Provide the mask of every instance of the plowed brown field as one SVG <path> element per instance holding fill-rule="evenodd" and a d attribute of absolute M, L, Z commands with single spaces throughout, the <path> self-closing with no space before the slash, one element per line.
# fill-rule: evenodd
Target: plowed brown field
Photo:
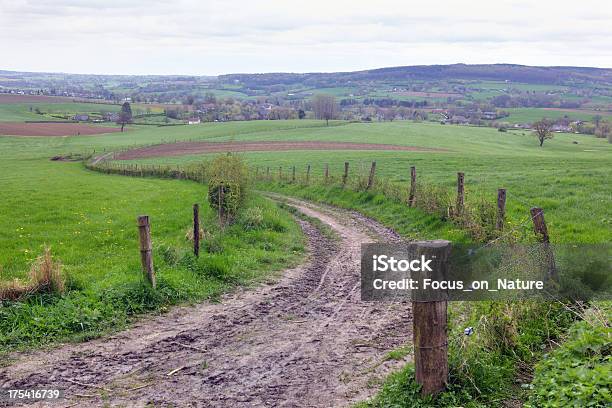
<path fill-rule="evenodd" d="M 207 153 L 262 151 L 318 150 L 376 150 L 399 151 L 444 151 L 441 149 L 437 149 L 407 146 L 384 144 L 357 143 L 341 142 L 306 141 L 260 141 L 256 142 L 183 142 L 157 145 L 135 149 L 121 153 L 116 158 L 120 160 L 128 160 L 153 157 L 178 156 L 182 155 Z"/>
<path fill-rule="evenodd" d="M 120 127 L 95 126 L 79 123 L 34 123 L 12 122 L 0 122 L 0 135 L 25 136 L 65 136 L 88 135 L 116 132 L 120 131 Z"/>
<path fill-rule="evenodd" d="M 5 94 L 0 94 L 0 104 L 7 103 L 5 104 L 20 103 L 42 102 L 49 103 L 61 103 L 72 102 L 73 98 L 67 97 L 56 96 L 34 95 Z"/>

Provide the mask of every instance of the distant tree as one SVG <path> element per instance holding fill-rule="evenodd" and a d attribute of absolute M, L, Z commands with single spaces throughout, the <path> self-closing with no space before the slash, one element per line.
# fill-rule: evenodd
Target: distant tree
<path fill-rule="evenodd" d="M 396 118 L 397 114 L 397 112 L 395 108 L 391 107 L 389 108 L 382 109 L 382 115 L 384 120 L 392 121 Z"/>
<path fill-rule="evenodd" d="M 603 118 L 601 115 L 597 114 L 592 117 L 592 120 L 595 126 L 595 127 L 599 127 L 600 123 Z"/>
<path fill-rule="evenodd" d="M 182 109 L 177 108 L 175 109 L 166 109 L 165 112 L 165 116 L 169 118 L 178 120 L 181 119 L 183 113 Z"/>
<path fill-rule="evenodd" d="M 216 103 L 216 98 L 214 93 L 210 92 L 206 92 L 204 96 L 204 103 L 208 104 L 212 104 Z"/>
<path fill-rule="evenodd" d="M 594 132 L 596 137 L 601 138 L 605 138 L 611 133 L 612 127 L 610 123 L 609 122 L 600 120 Z"/>
<path fill-rule="evenodd" d="M 300 119 L 304 119 L 306 115 L 305 111 L 303 109 L 299 109 L 298 112 L 298 118 Z"/>
<path fill-rule="evenodd" d="M 326 120 L 326 125 L 328 125 L 330 119 L 334 119 L 337 113 L 337 106 L 335 98 L 330 95 L 318 94 L 313 97 L 312 104 L 313 110 L 316 118 L 319 119 Z"/>
<path fill-rule="evenodd" d="M 540 147 L 542 147 L 545 140 L 553 138 L 552 127 L 552 122 L 544 118 L 541 120 L 533 123 L 533 129 L 535 130 L 537 138 L 538 138 Z"/>
<path fill-rule="evenodd" d="M 117 123 L 121 125 L 121 132 L 123 132 L 124 128 L 125 125 L 132 122 L 132 112 L 131 107 L 129 102 L 124 102 L 121 108 L 117 121 Z"/>
<path fill-rule="evenodd" d="M 193 105 L 195 101 L 195 100 L 194 96 L 190 95 L 186 97 L 185 104 L 188 105 Z"/>

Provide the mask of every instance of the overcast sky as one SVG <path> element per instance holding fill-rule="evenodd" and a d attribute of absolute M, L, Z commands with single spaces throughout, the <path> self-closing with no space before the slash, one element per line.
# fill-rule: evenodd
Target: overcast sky
<path fill-rule="evenodd" d="M 286 72 L 343 71 L 403 65 L 462 63 L 511 63 L 531 65 L 563 65 L 612 67 L 612 2 L 608 0 L 531 0 L 527 1 L 475 0 L 398 1 L 390 0 L 287 0 L 283 1 L 209 0 L 0 0 L 0 69 L 31 71 L 125 74 L 185 74 L 208 75 L 243 72 Z"/>

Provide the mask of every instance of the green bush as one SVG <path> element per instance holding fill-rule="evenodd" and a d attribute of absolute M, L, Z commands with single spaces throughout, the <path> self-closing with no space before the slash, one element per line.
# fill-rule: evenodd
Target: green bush
<path fill-rule="evenodd" d="M 610 354 L 612 350 L 612 332 L 608 324 L 609 318 L 609 312 L 608 317 L 602 320 L 596 319 L 592 322 L 587 321 L 579 321 L 572 325 L 567 335 L 566 341 L 547 355 L 536 365 L 535 374 L 532 385 L 533 393 L 525 407 L 608 407 L 612 398 L 610 391 L 610 380 L 612 373 L 612 363 Z"/>
<path fill-rule="evenodd" d="M 217 212 L 221 224 L 232 221 L 244 203 L 246 196 L 248 183 L 247 168 L 240 157 L 231 154 L 215 157 L 208 167 L 208 198 L 210 206 Z"/>

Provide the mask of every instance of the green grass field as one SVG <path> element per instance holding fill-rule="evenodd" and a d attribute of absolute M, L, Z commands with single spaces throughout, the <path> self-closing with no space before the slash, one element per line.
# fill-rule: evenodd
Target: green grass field
<path fill-rule="evenodd" d="M 59 115 L 73 115 L 77 113 L 89 113 L 112 112 L 116 112 L 120 110 L 120 105 L 85 103 L 70 103 L 72 102 L 60 103 L 31 102 L 33 103 L 22 103 L 16 104 L 0 103 L 0 121 L 8 122 L 25 121 L 55 120 L 50 115 L 56 114 Z M 43 113 L 43 115 L 35 113 L 37 108 Z M 30 106 L 32 109 L 30 112 Z"/>
<path fill-rule="evenodd" d="M 253 167 L 289 170 L 294 164 L 302 175 L 308 163 L 312 165 L 312 179 L 322 177 L 324 165 L 329 163 L 332 176 L 338 181 L 344 161 L 350 161 L 352 173 L 366 174 L 372 160 L 377 160 L 377 177 L 408 186 L 409 167 L 415 164 L 420 182 L 454 190 L 457 170 L 466 173 L 467 203 L 482 199 L 494 202 L 497 187 L 508 188 L 508 227 L 532 234 L 527 214 L 531 205 L 543 207 L 553 242 L 609 242 L 612 237 L 610 205 L 612 190 L 609 170 L 612 166 L 612 146 L 606 140 L 583 135 L 557 134 L 540 149 L 534 136 L 528 131 L 499 132 L 495 129 L 408 122 L 356 123 L 298 120 L 217 123 L 171 127 L 131 126 L 128 132 L 94 136 L 25 138 L 0 137 L 0 185 L 4 194 L 0 204 L 0 279 L 25 278 L 31 263 L 47 244 L 66 272 L 68 291 L 62 296 L 39 294 L 17 303 L 4 303 L 0 309 L 0 353 L 67 340 L 84 340 L 125 327 L 140 313 L 164 310 L 171 304 L 215 299 L 235 286 L 268 278 L 270 274 L 302 259 L 305 245 L 300 230 L 287 211 L 254 193 L 249 197 L 247 207 L 260 207 L 264 221 L 258 229 L 247 228 L 240 216 L 236 224 L 221 232 L 206 202 L 206 187 L 194 182 L 108 175 L 86 170 L 81 162 L 49 161 L 50 156 L 118 150 L 140 145 L 187 140 L 227 141 L 308 140 L 385 143 L 441 149 L 433 152 L 390 151 L 319 151 L 253 152 L 240 154 Z M 356 209 L 377 219 L 409 238 L 446 238 L 458 243 L 469 239 L 459 226 L 378 195 L 340 190 L 334 187 L 264 184 L 260 187 Z M 159 289 L 152 292 L 142 281 L 137 241 L 136 216 L 145 213 L 150 216 Z M 486 365 L 475 381 L 494 397 L 512 374 L 512 359 L 505 355 L 479 351 L 480 356 L 469 357 Z M 551 323 L 539 307 L 527 310 L 523 317 L 530 334 L 519 342 L 533 357 L 550 332 L 541 328 Z M 389 378 L 385 389 L 371 406 L 387 406 L 385 402 L 415 401 L 415 390 L 404 380 L 412 375 L 409 368 Z M 190 253 L 190 242 L 184 237 L 191 224 L 191 204 L 201 202 L 206 237 L 203 254 L 198 261 Z M 211 158 L 205 154 L 177 157 L 142 159 L 135 163 L 186 165 Z M 450 406 L 466 403 L 465 395 L 478 395 L 464 379 L 458 382 L 466 387 L 461 394 L 447 394 Z M 477 319 L 481 315 L 498 316 L 500 312 L 480 304 L 471 313 Z M 566 321 L 555 330 L 556 337 L 570 324 Z M 464 349 L 452 352 L 453 358 L 463 358 Z M 489 376 L 497 370 L 504 371 L 499 378 Z"/>
<path fill-rule="evenodd" d="M 510 116 L 505 118 L 500 119 L 500 121 L 506 121 L 512 123 L 532 123 L 543 118 L 554 119 L 562 118 L 566 116 L 572 120 L 592 121 L 593 117 L 596 115 L 600 115 L 608 120 L 612 119 L 612 113 L 606 112 L 571 110 L 556 110 L 537 108 L 507 108 L 502 110 L 504 110 L 510 113 Z"/>
<path fill-rule="evenodd" d="M 498 81 L 471 81 L 465 85 L 471 88 L 498 90 L 509 89 L 516 89 L 524 91 L 526 90 L 542 92 L 547 91 L 564 91 L 569 88 L 566 86 L 550 84 L 533 84 Z"/>
<path fill-rule="evenodd" d="M 610 224 L 612 220 L 609 207 L 612 190 L 609 169 L 612 164 L 612 146 L 606 140 L 584 135 L 558 134 L 541 148 L 530 131 L 499 132 L 494 129 L 396 121 L 392 123 L 354 124 L 332 127 L 285 129 L 254 129 L 245 124 L 202 125 L 194 129 L 176 129 L 176 138 L 199 138 L 213 141 L 242 140 L 311 140 L 386 143 L 445 149 L 439 152 L 294 151 L 286 152 L 254 152 L 241 154 L 251 163 L 262 168 L 270 166 L 276 172 L 281 165 L 288 171 L 294 164 L 303 172 L 308 164 L 312 165 L 313 175 L 322 175 L 325 163 L 329 163 L 331 173 L 337 176 L 341 174 L 344 161 L 350 161 L 352 171 L 366 172 L 372 160 L 377 160 L 377 176 L 405 183 L 409 181 L 409 167 L 415 164 L 420 181 L 453 189 L 457 171 L 465 171 L 468 200 L 483 196 L 493 202 L 498 188 L 508 188 L 508 214 L 514 223 L 526 218 L 530 205 L 544 208 L 553 240 L 557 242 L 603 242 L 612 239 Z M 202 155 L 141 159 L 138 163 L 179 165 L 201 161 Z M 231 136 L 222 136 L 221 126 L 234 129 Z"/>
<path fill-rule="evenodd" d="M 244 228 L 240 217 L 235 225 L 221 231 L 212 210 L 207 206 L 205 186 L 189 181 L 142 179 L 106 175 L 86 170 L 80 162 L 49 161 L 52 156 L 94 149 L 112 148 L 155 139 L 144 128 L 126 133 L 119 138 L 108 135 L 74 138 L 49 137 L 33 138 L 0 137 L 0 183 L 4 193 L 0 205 L 0 280 L 26 279 L 31 264 L 47 244 L 51 247 L 54 258 L 63 264 L 68 290 L 64 296 L 35 295 L 20 303 L 7 303 L 0 307 L 0 352 L 58 341 L 90 338 L 123 327 L 138 313 L 161 309 L 174 303 L 216 298 L 236 285 L 267 278 L 275 271 L 296 263 L 302 257 L 303 247 L 300 229 L 287 212 L 255 194 L 248 199 L 247 208 L 259 207 L 263 215 L 261 226 L 254 228 Z M 147 213 L 151 218 L 155 261 L 160 289 L 153 293 L 142 284 L 135 217 Z M 189 255 L 191 243 L 184 237 L 191 225 L 192 203 L 200 203 L 207 243 L 198 261 Z M 293 123 L 258 124 L 261 128 L 297 126 Z"/>
<path fill-rule="evenodd" d="M 609 242 L 611 238 L 609 202 L 612 195 L 609 171 L 612 163 L 612 146 L 605 140 L 583 135 L 557 134 L 540 149 L 532 133 L 527 131 L 499 132 L 495 129 L 406 122 L 354 124 L 332 127 L 267 130 L 213 137 L 219 127 L 203 125 L 202 137 L 212 141 L 241 140 L 310 140 L 388 143 L 445 149 L 437 152 L 298 151 L 241 153 L 245 158 L 262 172 L 269 166 L 275 175 L 281 165 L 286 176 L 294 164 L 302 177 L 308 164 L 312 166 L 312 179 L 321 179 L 327 162 L 337 185 L 328 187 L 317 185 L 306 187 L 302 184 L 262 183 L 259 187 L 357 210 L 393 228 L 405 237 L 420 239 L 447 238 L 455 243 L 470 240 L 460 227 L 388 199 L 380 194 L 342 190 L 337 184 L 345 159 L 351 163 L 351 171 L 366 175 L 372 160 L 377 160 L 377 177 L 408 185 L 409 165 L 416 165 L 419 179 L 424 183 L 443 186 L 450 191 L 454 189 L 457 170 L 466 172 L 467 203 L 483 198 L 494 203 L 497 187 L 508 188 L 508 229 L 527 239 L 534 236 L 528 213 L 530 206 L 543 207 L 553 242 Z M 359 405 L 367 407 L 410 406 L 498 406 L 508 398 L 536 400 L 551 390 L 550 382 L 572 383 L 583 389 L 602 386 L 605 382 L 606 364 L 590 363 L 600 356 L 591 357 L 575 352 L 572 368 L 588 377 L 573 378 L 567 361 L 555 362 L 562 368 L 553 374 L 539 372 L 533 393 L 515 389 L 516 366 L 535 365 L 544 367 L 547 360 L 542 358 L 542 347 L 549 341 L 563 342 L 575 316 L 557 304 L 521 302 L 510 304 L 477 302 L 469 305 L 452 304 L 451 337 L 458 339 L 450 349 L 451 387 L 437 399 L 420 401 L 414 379 L 414 368 L 409 363 L 403 370 L 388 377 L 380 393 L 371 401 Z M 137 161 L 143 163 L 183 165 L 200 161 L 207 156 L 193 155 L 180 157 L 157 158 Z M 598 344 L 605 340 L 608 330 L 597 324 L 592 331 L 598 334 L 576 341 L 582 344 Z M 502 345 L 507 339 L 502 335 L 504 324 L 517 327 L 517 335 L 509 352 Z M 476 327 L 476 336 L 464 341 L 463 328 L 470 325 Z M 569 401 L 590 398 L 587 391 L 565 397 Z M 557 353 L 568 353 L 562 345 Z M 502 326 L 488 327 L 503 322 Z"/>

